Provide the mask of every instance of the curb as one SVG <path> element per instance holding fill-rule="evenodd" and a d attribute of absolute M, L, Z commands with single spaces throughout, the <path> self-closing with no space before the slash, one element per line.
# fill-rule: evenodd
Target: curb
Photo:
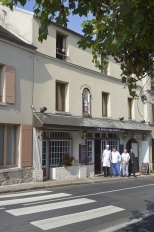
<path fill-rule="evenodd" d="M 84 180 L 72 182 L 59 182 L 53 183 L 52 181 L 48 182 L 40 182 L 39 184 L 37 183 L 35 187 L 35 182 L 24 183 L 20 184 L 12 185 L 6 185 L 2 187 L 2 186 L 0 187 L 0 191 L 0 195 L 4 193 L 17 192 L 25 191 L 29 190 L 44 189 L 56 187 L 61 187 L 72 186 L 79 185 L 92 184 L 105 183 L 118 181 L 122 181 L 127 180 L 127 181 L 132 180 L 137 180 L 138 178 L 142 179 L 147 178 L 152 178 L 154 175 L 147 176 L 143 176 L 137 176 L 137 178 L 132 177 L 125 179 L 127 178 L 119 177 L 112 177 L 108 179 L 93 179 L 91 180 L 89 179 L 85 181 Z M 1 188 L 5 188 L 3 189 L 1 189 Z M 95 178 L 97 178 L 96 176 Z M 28 186 L 29 185 L 31 186 Z"/>

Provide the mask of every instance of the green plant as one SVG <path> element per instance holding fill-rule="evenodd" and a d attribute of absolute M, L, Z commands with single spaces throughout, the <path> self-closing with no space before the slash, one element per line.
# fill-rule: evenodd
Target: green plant
<path fill-rule="evenodd" d="M 74 157 L 70 157 L 70 153 L 69 152 L 67 153 L 63 156 L 63 160 L 61 163 L 60 161 L 57 167 L 63 167 L 67 168 L 68 166 L 72 166 L 72 162 L 74 159 Z"/>

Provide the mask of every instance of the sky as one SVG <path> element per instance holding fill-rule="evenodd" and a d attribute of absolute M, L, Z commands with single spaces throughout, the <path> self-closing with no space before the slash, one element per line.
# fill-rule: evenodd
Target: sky
<path fill-rule="evenodd" d="M 84 20 L 91 19 L 92 19 L 92 15 L 89 14 L 87 19 L 87 17 L 80 17 L 76 15 L 72 16 L 71 14 L 68 18 L 68 20 L 71 22 L 68 22 L 68 26 L 67 27 L 72 30 L 80 34 L 83 34 L 81 24 Z M 27 10 L 33 12 L 33 7 L 35 4 L 35 0 L 27 0 L 27 4 L 23 7 L 18 3 L 16 7 L 23 8 L 21 9 Z"/>

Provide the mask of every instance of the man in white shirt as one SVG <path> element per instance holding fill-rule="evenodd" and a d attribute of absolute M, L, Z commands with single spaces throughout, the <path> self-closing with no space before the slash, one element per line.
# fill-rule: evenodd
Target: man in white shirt
<path fill-rule="evenodd" d="M 106 145 L 106 149 L 104 150 L 102 155 L 102 159 L 104 170 L 104 177 L 105 177 L 109 176 L 109 172 L 111 157 L 111 151 L 109 149 L 109 145 Z"/>
<path fill-rule="evenodd" d="M 123 169 L 123 176 L 125 176 L 129 177 L 129 164 L 130 156 L 128 152 L 127 154 L 127 149 L 125 148 L 123 153 L 122 154 Z"/>
<path fill-rule="evenodd" d="M 117 151 L 116 150 L 115 146 L 112 150 L 111 160 L 112 164 L 112 172 L 115 177 L 116 175 L 116 169 L 117 171 L 119 176 L 121 176 L 121 170 L 120 172 L 119 162 L 121 161 L 121 157 L 119 152 Z"/>

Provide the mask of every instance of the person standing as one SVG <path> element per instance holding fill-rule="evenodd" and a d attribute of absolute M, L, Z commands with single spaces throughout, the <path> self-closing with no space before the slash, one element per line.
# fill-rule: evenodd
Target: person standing
<path fill-rule="evenodd" d="M 123 153 L 122 154 L 123 169 L 123 176 L 125 176 L 129 177 L 129 164 L 130 156 L 128 152 L 127 154 L 127 149 L 125 148 Z"/>
<path fill-rule="evenodd" d="M 109 145 L 106 145 L 106 148 L 103 152 L 102 159 L 104 170 L 104 177 L 105 177 L 109 176 L 109 172 L 111 157 L 111 151 L 109 149 Z"/>
<path fill-rule="evenodd" d="M 135 153 L 134 155 L 133 150 L 131 147 L 130 151 L 129 156 L 130 154 L 129 167 L 129 175 L 130 177 L 132 172 L 134 177 L 135 177 Z"/>
<path fill-rule="evenodd" d="M 115 177 L 116 175 L 116 169 L 117 171 L 119 176 L 121 176 L 121 173 L 119 163 L 121 161 L 121 157 L 119 152 L 117 151 L 116 150 L 115 146 L 112 150 L 111 156 L 112 168 L 112 172 Z"/>

